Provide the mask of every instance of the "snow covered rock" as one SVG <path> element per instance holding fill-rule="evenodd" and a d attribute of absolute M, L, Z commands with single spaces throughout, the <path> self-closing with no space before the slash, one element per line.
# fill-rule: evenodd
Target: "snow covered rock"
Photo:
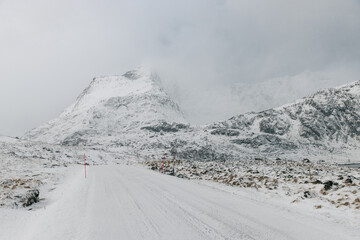
<path fill-rule="evenodd" d="M 118 76 L 108 76 L 95 78 L 72 105 L 68 108 L 57 118 L 38 128 L 32 130 L 23 137 L 28 140 L 59 144 L 66 146 L 84 146 L 119 153 L 126 153 L 134 156 L 138 159 L 157 159 L 165 153 L 169 153 L 173 149 L 177 150 L 176 156 L 183 159 L 204 160 L 232 160 L 262 158 L 301 159 L 305 157 L 317 160 L 326 156 L 337 157 L 341 156 L 343 161 L 354 158 L 359 153 L 360 139 L 360 81 L 339 87 L 326 89 L 287 105 L 277 108 L 270 109 L 256 113 L 252 112 L 232 117 L 228 120 L 204 126 L 192 126 L 187 123 L 179 107 L 162 88 L 160 78 L 155 74 L 143 68 L 139 68 Z"/>
<path fill-rule="evenodd" d="M 121 76 L 106 76 L 95 78 L 71 106 L 66 109 L 58 118 L 51 121 L 42 126 L 32 130 L 25 134 L 24 138 L 43 142 L 54 143 L 72 146 L 76 145 L 104 145 L 114 143 L 126 134 L 128 138 L 137 138 L 137 135 L 142 132 L 141 128 L 151 129 L 166 130 L 172 131 L 177 128 L 186 127 L 185 125 L 171 125 L 175 122 L 185 124 L 186 122 L 179 107 L 167 94 L 162 88 L 159 76 L 143 68 L 138 68 L 127 72 Z M 158 126 L 152 128 L 148 126 Z"/>
<path fill-rule="evenodd" d="M 39 202 L 39 197 L 40 193 L 38 189 L 32 189 L 34 190 L 29 190 L 26 194 L 22 200 L 23 204 L 23 207 L 27 207 L 30 206 L 35 203 Z"/>
<path fill-rule="evenodd" d="M 226 121 L 213 124 L 208 127 L 212 132 L 240 132 L 239 137 L 235 138 L 229 134 L 221 134 L 225 136 L 231 136 L 230 142 L 240 145 L 247 148 L 259 149 L 264 153 L 272 153 L 282 151 L 298 151 L 305 148 L 307 152 L 312 149 L 320 149 L 328 151 L 340 150 L 342 148 L 358 148 L 360 144 L 360 80 L 350 84 L 335 88 L 325 89 L 291 104 L 257 113 L 249 113 L 236 116 Z"/>

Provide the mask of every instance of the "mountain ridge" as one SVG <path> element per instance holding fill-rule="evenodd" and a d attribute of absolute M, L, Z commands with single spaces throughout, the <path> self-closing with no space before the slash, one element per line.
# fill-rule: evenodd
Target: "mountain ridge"
<path fill-rule="evenodd" d="M 29 140 L 47 142 L 69 146 L 101 147 L 116 152 L 123 152 L 130 151 L 135 152 L 144 159 L 153 158 L 164 152 L 173 154 L 175 152 L 178 157 L 186 159 L 211 160 L 238 159 L 245 159 L 258 157 L 267 158 L 313 156 L 336 154 L 340 155 L 345 151 L 357 150 L 360 145 L 360 80 L 355 82 L 333 88 L 324 89 L 289 104 L 259 112 L 252 112 L 238 115 L 226 120 L 202 126 L 193 126 L 187 123 L 180 108 L 170 97 L 162 87 L 160 77 L 150 71 L 142 69 L 136 69 L 127 72 L 123 75 L 98 77 L 93 79 L 89 86 L 81 93 L 75 102 L 57 118 L 27 133 L 23 138 Z"/>

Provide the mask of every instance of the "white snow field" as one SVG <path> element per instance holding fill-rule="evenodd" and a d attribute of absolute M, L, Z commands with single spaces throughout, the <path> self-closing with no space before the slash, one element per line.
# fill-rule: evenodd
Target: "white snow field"
<path fill-rule="evenodd" d="M 289 208 L 280 203 L 278 205 L 265 202 L 256 193 L 240 192 L 230 192 L 218 187 L 197 181 L 191 181 L 161 174 L 157 172 L 150 171 L 138 166 L 116 165 L 106 166 L 89 166 L 87 170 L 87 179 L 84 178 L 84 169 L 78 166 L 70 168 L 64 182 L 56 186 L 55 190 L 49 193 L 45 201 L 30 211 L 22 209 L 0 209 L 0 239 L 9 240 L 25 240 L 29 239 L 44 240 L 78 240 L 145 239 L 259 239 L 328 239 L 359 239 L 360 229 L 355 227 L 350 227 L 318 217 L 314 214 L 301 213 L 295 209 Z"/>

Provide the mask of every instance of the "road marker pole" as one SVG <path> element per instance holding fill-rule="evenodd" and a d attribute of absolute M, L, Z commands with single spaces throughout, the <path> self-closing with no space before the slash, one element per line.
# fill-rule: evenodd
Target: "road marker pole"
<path fill-rule="evenodd" d="M 162 170 L 161 173 L 163 173 L 164 166 L 165 160 L 165 158 L 166 154 L 164 154 L 163 162 L 162 166 Z"/>
<path fill-rule="evenodd" d="M 87 176 L 86 175 L 86 157 L 84 153 L 84 161 L 85 175 L 85 180 Z"/>

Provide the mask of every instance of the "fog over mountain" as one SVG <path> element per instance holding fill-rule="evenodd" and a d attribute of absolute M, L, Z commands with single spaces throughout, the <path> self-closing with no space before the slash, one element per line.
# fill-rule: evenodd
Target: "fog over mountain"
<path fill-rule="evenodd" d="M 17 136 L 56 117 L 75 100 L 79 92 L 89 85 L 89 80 L 96 76 L 120 74 L 141 64 L 149 65 L 157 70 L 167 91 L 184 111 L 188 121 L 198 124 L 209 123 L 250 111 L 258 111 L 284 104 L 317 91 L 322 88 L 332 87 L 360 79 L 359 61 L 360 53 L 360 2 L 356 0 L 340 1 L 336 0 L 302 1 L 277 0 L 271 1 L 222 0 L 174 1 L 157 0 L 111 1 L 86 0 L 74 1 L 18 0 L 20 1 L 0 0 L 0 107 L 1 111 L 0 134 Z"/>
<path fill-rule="evenodd" d="M 314 94 L 283 106 L 259 112 L 253 112 L 234 116 L 227 120 L 204 126 L 196 126 L 189 124 L 184 118 L 183 112 L 162 86 L 161 78 L 152 71 L 143 67 L 130 70 L 120 76 L 105 76 L 93 79 L 89 86 L 80 94 L 76 101 L 65 110 L 59 117 L 28 132 L 23 136 L 22 140 L 56 144 L 72 147 L 88 147 L 93 150 L 99 150 L 115 154 L 115 159 L 124 158 L 123 154 L 141 159 L 155 159 L 163 153 L 168 152 L 175 154 L 182 159 L 201 160 L 253 159 L 254 157 L 296 159 L 303 157 L 321 160 L 325 156 L 329 156 L 332 161 L 335 154 L 338 161 L 354 160 L 358 155 L 360 129 L 360 81 L 355 82 L 334 88 L 323 89 Z M 272 89 L 280 91 L 285 90 L 281 83 L 273 85 Z"/>

